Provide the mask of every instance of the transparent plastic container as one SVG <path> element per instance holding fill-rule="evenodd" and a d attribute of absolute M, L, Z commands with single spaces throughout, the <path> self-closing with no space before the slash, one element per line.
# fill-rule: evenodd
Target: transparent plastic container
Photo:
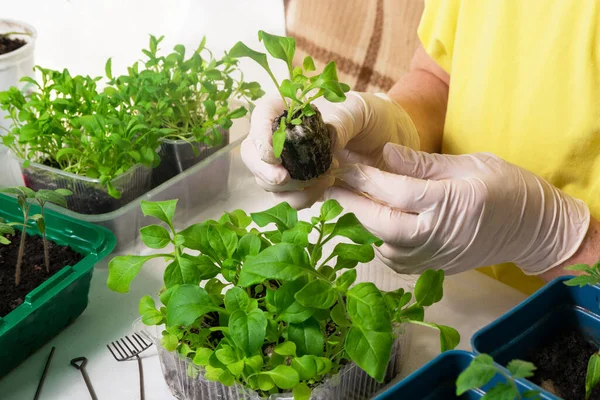
<path fill-rule="evenodd" d="M 160 343 L 160 336 L 161 328 L 155 326 L 149 327 L 144 325 L 140 318 L 133 323 L 134 331 L 141 332 L 154 342 L 156 346 L 164 378 L 173 396 L 180 400 L 260 400 L 265 399 L 257 393 L 238 384 L 229 387 L 206 379 L 203 374 L 203 368 L 196 365 L 190 360 L 174 352 L 167 351 Z M 398 336 L 392 348 L 392 355 L 388 365 L 383 383 L 378 382 L 353 363 L 349 363 L 342 367 L 338 373 L 325 379 L 322 383 L 312 389 L 311 400 L 364 400 L 370 398 L 389 383 L 400 373 L 402 364 L 402 354 L 406 352 L 410 343 L 410 329 L 406 324 L 397 328 L 395 332 Z M 291 392 L 268 396 L 268 400 L 294 400 Z"/>
<path fill-rule="evenodd" d="M 217 128 L 222 136 L 222 141 L 220 145 L 214 146 L 192 141 L 164 139 L 162 141 L 159 153 L 161 160 L 160 164 L 152 170 L 152 187 L 155 187 L 167 181 L 182 172 L 187 170 L 229 144 L 230 132 Z"/>
<path fill-rule="evenodd" d="M 73 194 L 67 197 L 67 206 L 69 210 L 81 214 L 101 214 L 114 211 L 133 201 L 151 188 L 151 175 L 152 169 L 139 164 L 112 180 L 112 185 L 121 192 L 121 197 L 117 199 L 109 195 L 106 186 L 100 183 L 99 179 L 91 178 L 74 174 L 31 161 L 27 167 L 24 166 L 25 160 L 18 159 L 21 169 L 25 186 L 35 190 L 44 189 L 52 190 L 62 188 L 71 190 Z"/>

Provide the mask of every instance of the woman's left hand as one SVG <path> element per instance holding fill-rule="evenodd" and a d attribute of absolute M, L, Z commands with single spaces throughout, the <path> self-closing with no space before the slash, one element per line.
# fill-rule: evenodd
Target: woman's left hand
<path fill-rule="evenodd" d="M 590 222 L 590 212 L 585 203 L 569 196 L 534 174 L 488 153 L 453 156 L 417 152 L 406 147 L 388 144 L 383 151 L 389 173 L 372 167 L 356 164 L 343 169 L 336 177 L 343 183 L 327 190 L 324 197 L 338 200 L 347 211 L 354 212 L 365 227 L 386 242 L 376 252 L 386 264 L 401 273 L 420 273 L 429 268 L 443 269 L 451 274 L 483 266 L 513 261 L 528 274 L 538 274 L 562 263 L 576 252 L 585 236 Z"/>

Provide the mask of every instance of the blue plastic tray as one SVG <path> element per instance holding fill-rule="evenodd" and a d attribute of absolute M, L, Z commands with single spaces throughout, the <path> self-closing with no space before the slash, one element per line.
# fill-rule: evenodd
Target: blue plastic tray
<path fill-rule="evenodd" d="M 481 389 L 468 391 L 458 398 L 455 393 L 455 383 L 458 376 L 470 363 L 476 355 L 459 349 L 443 353 L 374 399 L 377 400 L 424 400 L 475 399 L 481 399 L 487 391 L 499 382 L 506 382 L 499 373 L 485 386 Z M 541 392 L 540 398 L 546 400 L 559 400 L 554 396 L 542 391 L 539 387 L 525 380 L 516 380 L 519 391 L 522 393 L 528 390 L 537 390 Z"/>

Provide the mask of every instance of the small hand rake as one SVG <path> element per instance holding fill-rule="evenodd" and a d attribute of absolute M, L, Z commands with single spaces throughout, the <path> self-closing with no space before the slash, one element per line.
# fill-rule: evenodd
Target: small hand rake
<path fill-rule="evenodd" d="M 145 400 L 144 383 L 142 361 L 139 354 L 151 347 L 152 343 L 137 333 L 133 333 L 133 340 L 128 336 L 106 345 L 113 356 L 118 362 L 131 360 L 135 356 L 137 359 L 139 372 L 140 392 L 140 399 Z"/>

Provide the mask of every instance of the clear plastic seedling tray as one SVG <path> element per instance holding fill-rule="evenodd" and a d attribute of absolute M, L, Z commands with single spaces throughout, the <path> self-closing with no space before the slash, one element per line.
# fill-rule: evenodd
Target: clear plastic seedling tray
<path fill-rule="evenodd" d="M 164 378 L 173 396 L 180 400 L 265 400 L 259 394 L 238 384 L 231 386 L 225 386 L 218 382 L 210 381 L 205 378 L 203 368 L 196 365 L 190 360 L 174 352 L 167 351 L 160 343 L 160 327 L 147 327 L 139 319 L 134 322 L 133 327 L 135 331 L 141 332 L 155 343 Z M 327 377 L 324 381 L 313 388 L 310 400 L 365 400 L 369 399 L 391 381 L 400 373 L 402 365 L 402 356 L 407 353 L 410 345 L 410 330 L 408 326 L 403 325 L 396 328 L 397 339 L 394 343 L 383 383 L 378 382 L 353 363 L 349 363 L 342 367 L 337 374 Z M 267 400 L 293 400 L 293 393 L 284 393 L 269 396 Z"/>

